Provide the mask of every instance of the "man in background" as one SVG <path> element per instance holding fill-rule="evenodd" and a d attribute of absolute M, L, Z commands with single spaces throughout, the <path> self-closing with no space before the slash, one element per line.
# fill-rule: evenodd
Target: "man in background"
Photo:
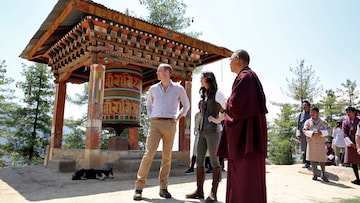
<path fill-rule="evenodd" d="M 297 124 L 297 129 L 296 133 L 297 137 L 300 141 L 301 145 L 301 151 L 303 151 L 303 158 L 304 168 L 309 168 L 310 166 L 310 161 L 306 160 L 307 141 L 306 137 L 303 132 L 303 129 L 305 121 L 311 118 L 310 111 L 311 105 L 309 101 L 305 100 L 304 100 L 302 104 L 303 106 L 303 111 L 299 114 Z"/>

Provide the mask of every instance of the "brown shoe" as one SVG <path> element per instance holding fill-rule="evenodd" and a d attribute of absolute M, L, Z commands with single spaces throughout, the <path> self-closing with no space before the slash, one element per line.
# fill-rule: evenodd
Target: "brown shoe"
<path fill-rule="evenodd" d="M 169 193 L 167 189 L 161 189 L 159 193 L 159 196 L 165 198 L 171 198 L 172 197 L 170 193 Z"/>

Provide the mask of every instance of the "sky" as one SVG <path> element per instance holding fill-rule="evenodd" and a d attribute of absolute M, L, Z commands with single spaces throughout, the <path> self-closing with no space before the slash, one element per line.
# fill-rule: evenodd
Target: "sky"
<path fill-rule="evenodd" d="M 298 103 L 285 95 L 281 89 L 286 90 L 287 86 L 286 78 L 290 79 L 294 77 L 289 68 L 298 66 L 298 60 L 305 59 L 305 66 L 311 66 L 322 85 L 324 90 L 341 88 L 341 84 L 347 80 L 356 81 L 358 77 L 358 67 L 360 63 L 360 11 L 360 1 L 352 0 L 339 1 L 335 0 L 273 0 L 269 1 L 255 0 L 225 0 L 219 1 L 191 0 L 182 0 L 187 6 L 186 17 L 194 17 L 194 22 L 186 31 L 203 32 L 199 39 L 234 51 L 240 49 L 246 49 L 251 56 L 250 66 L 258 75 L 262 83 L 268 102 L 267 106 L 269 110 L 268 120 L 274 118 L 279 111 L 278 107 L 271 105 L 269 101 Z M 56 4 L 57 0 L 13 0 L 3 2 L 0 8 L 0 23 L 1 27 L 0 38 L 0 59 L 6 61 L 8 76 L 18 80 L 23 80 L 20 73 L 22 69 L 22 63 L 32 65 L 27 60 L 19 58 L 20 54 Z M 220 88 L 226 96 L 230 95 L 231 87 L 235 74 L 230 72 L 229 60 L 225 59 L 204 67 L 203 70 L 214 71 Z M 122 12 L 127 8 L 138 16 L 146 17 L 147 13 L 146 8 L 134 0 L 124 0 L 120 1 L 110 0 L 94 1 L 110 8 Z M 198 101 L 199 75 L 194 75 L 193 80 L 192 106 L 196 107 Z M 66 107 L 65 116 L 73 116 L 79 113 L 71 107 Z M 83 90 L 77 86 L 67 89 L 70 95 Z M 197 109 L 193 108 L 192 116 Z"/>

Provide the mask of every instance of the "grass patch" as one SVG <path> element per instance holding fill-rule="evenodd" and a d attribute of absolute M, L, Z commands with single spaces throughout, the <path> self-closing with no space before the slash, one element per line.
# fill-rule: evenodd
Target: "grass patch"
<path fill-rule="evenodd" d="M 360 201 L 360 197 L 357 197 L 353 199 L 342 200 L 338 203 L 359 203 Z"/>

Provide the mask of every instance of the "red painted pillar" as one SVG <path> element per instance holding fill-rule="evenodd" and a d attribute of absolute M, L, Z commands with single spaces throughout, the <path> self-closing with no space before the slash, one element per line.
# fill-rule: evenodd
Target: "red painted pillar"
<path fill-rule="evenodd" d="M 185 127 L 184 138 L 182 151 L 190 151 L 190 147 L 191 129 L 191 106 L 185 118 L 185 124 L 184 129 Z M 186 81 L 185 84 L 185 89 L 189 99 L 191 105 L 191 99 L 192 85 L 192 81 Z"/>
<path fill-rule="evenodd" d="M 105 70 L 105 65 L 97 64 L 93 64 L 90 66 L 89 87 L 88 112 L 88 117 L 86 127 L 86 136 L 85 149 L 84 166 L 87 168 L 95 168 L 99 167 L 99 162 L 98 158 L 100 153 L 100 145 L 102 126 L 102 120 L 103 102 L 104 92 Z"/>
<path fill-rule="evenodd" d="M 64 113 L 65 104 L 66 92 L 66 84 L 64 83 L 59 83 L 55 85 L 56 91 L 55 99 L 54 104 L 54 108 L 52 124 L 52 129 L 50 143 L 50 152 L 54 148 L 61 148 L 62 142 L 63 129 Z M 51 158 L 51 153 L 50 154 L 50 160 Z"/>
<path fill-rule="evenodd" d="M 190 108 L 186 116 L 179 121 L 179 151 L 190 151 L 190 147 L 191 121 L 191 110 Z M 189 99 L 191 105 L 191 86 L 192 82 L 190 81 L 182 81 L 181 83 L 185 89 L 186 92 Z"/>
<path fill-rule="evenodd" d="M 139 135 L 138 131 L 139 132 L 137 127 L 133 127 L 135 128 L 129 128 L 129 135 L 128 139 L 129 145 L 129 150 L 137 150 L 138 148 L 138 141 Z"/>

